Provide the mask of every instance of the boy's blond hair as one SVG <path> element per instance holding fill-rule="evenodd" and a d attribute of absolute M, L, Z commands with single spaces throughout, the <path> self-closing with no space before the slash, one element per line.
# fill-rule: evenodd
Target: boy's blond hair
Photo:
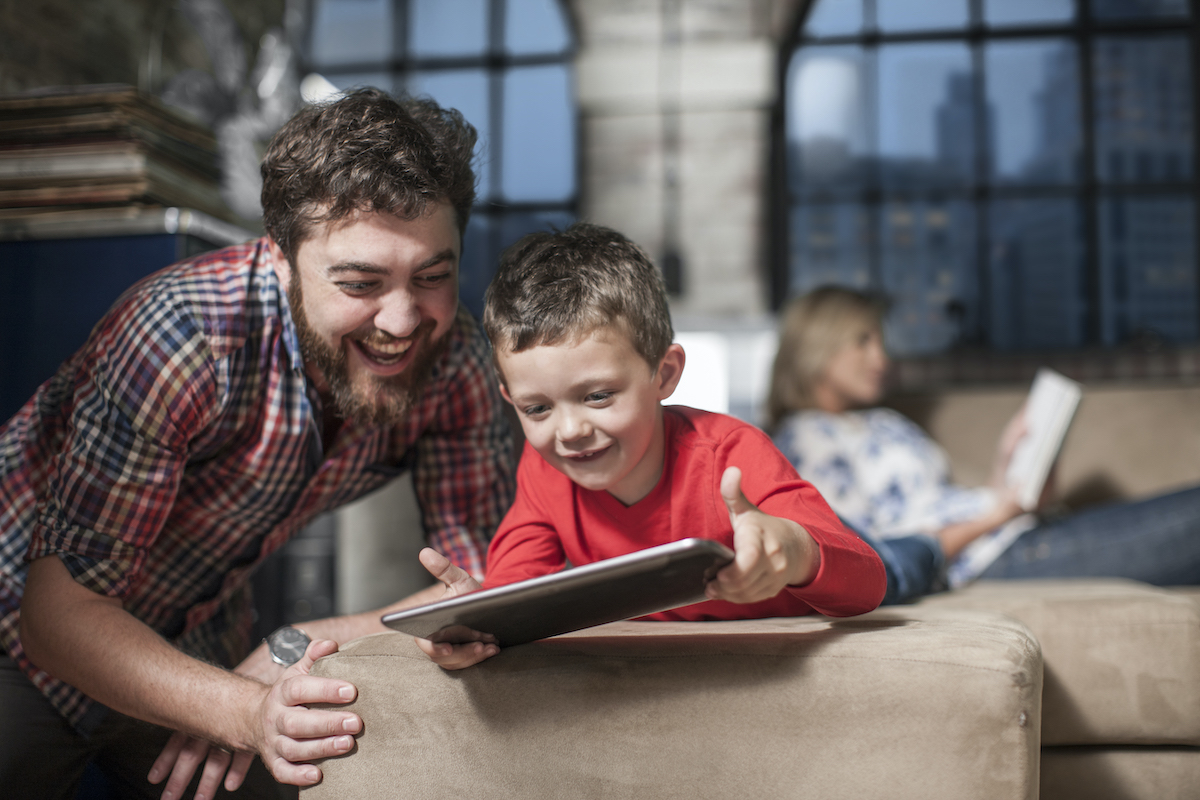
<path fill-rule="evenodd" d="M 617 327 L 628 335 L 633 347 L 654 371 L 674 339 L 664 280 L 645 252 L 622 234 L 603 226 L 577 222 L 564 231 L 530 233 L 504 252 L 497 272 L 486 292 L 482 326 L 496 350 L 519 352 L 532 347 L 576 342 L 602 327 Z"/>

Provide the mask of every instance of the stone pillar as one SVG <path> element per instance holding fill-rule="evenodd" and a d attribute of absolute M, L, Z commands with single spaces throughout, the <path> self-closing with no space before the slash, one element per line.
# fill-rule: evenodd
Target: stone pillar
<path fill-rule="evenodd" d="M 674 241 L 682 260 L 682 293 L 672 301 L 676 317 L 728 318 L 760 315 L 766 311 L 766 208 L 770 117 L 776 98 L 778 8 L 796 3 L 767 0 L 571 0 L 579 36 L 577 74 L 583 148 L 583 217 L 624 231 L 660 261 Z"/>

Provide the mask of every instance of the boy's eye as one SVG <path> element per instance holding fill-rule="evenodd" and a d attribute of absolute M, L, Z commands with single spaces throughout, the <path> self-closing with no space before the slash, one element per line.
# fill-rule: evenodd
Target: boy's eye
<path fill-rule="evenodd" d="M 603 392 L 595 392 L 587 395 L 586 400 L 587 402 L 595 404 L 603 403 L 607 401 L 612 397 L 614 393 L 609 391 Z"/>
<path fill-rule="evenodd" d="M 535 417 L 543 415 L 548 412 L 548 406 L 542 405 L 534 405 L 522 409 L 522 413 L 530 417 Z"/>

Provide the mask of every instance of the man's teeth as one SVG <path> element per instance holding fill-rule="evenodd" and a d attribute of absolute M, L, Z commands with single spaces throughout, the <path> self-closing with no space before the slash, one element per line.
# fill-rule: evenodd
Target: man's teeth
<path fill-rule="evenodd" d="M 360 343 L 364 352 L 374 360 L 384 364 L 393 363 L 399 360 L 413 344 L 413 340 L 399 340 L 393 342 L 371 345 Z"/>

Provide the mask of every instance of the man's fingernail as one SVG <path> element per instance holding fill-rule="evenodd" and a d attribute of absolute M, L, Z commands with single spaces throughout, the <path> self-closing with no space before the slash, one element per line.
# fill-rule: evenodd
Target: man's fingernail
<path fill-rule="evenodd" d="M 305 771 L 305 779 L 313 783 L 319 780 L 320 774 L 319 770 L 315 767 L 312 767 Z"/>
<path fill-rule="evenodd" d="M 353 687 L 349 686 L 344 686 L 339 689 L 338 693 L 340 698 L 346 700 L 352 700 L 355 695 L 355 691 Z"/>
<path fill-rule="evenodd" d="M 339 737 L 336 742 L 336 746 L 338 750 L 343 751 L 349 750 L 353 746 L 354 740 L 352 736 L 346 736 L 342 737 Z"/>
<path fill-rule="evenodd" d="M 357 718 L 348 718 L 343 721 L 343 729 L 348 732 L 355 733 L 358 731 L 359 725 Z"/>

